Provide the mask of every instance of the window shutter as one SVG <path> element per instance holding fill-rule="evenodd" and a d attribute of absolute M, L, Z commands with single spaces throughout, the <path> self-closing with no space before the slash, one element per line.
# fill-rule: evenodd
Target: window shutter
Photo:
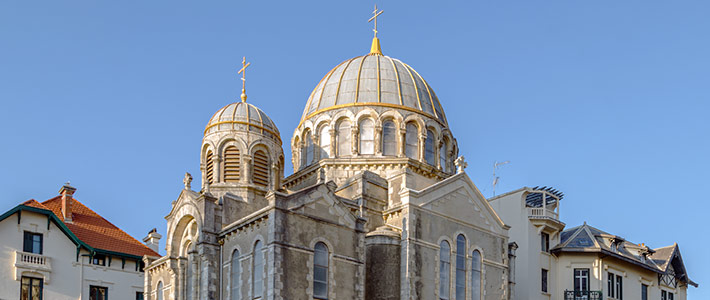
<path fill-rule="evenodd" d="M 205 158 L 206 169 L 205 174 L 206 172 L 206 180 L 208 184 L 212 184 L 213 182 L 213 170 L 214 172 L 213 163 L 213 155 L 212 151 L 208 151 Z"/>
<path fill-rule="evenodd" d="M 263 150 L 259 150 L 254 153 L 253 160 L 253 183 L 259 185 L 263 186 L 267 186 L 269 178 L 268 159 L 266 155 Z"/>
<path fill-rule="evenodd" d="M 224 154 L 224 182 L 235 183 L 239 182 L 240 178 L 240 153 L 239 149 L 233 146 L 230 146 L 225 149 Z"/>

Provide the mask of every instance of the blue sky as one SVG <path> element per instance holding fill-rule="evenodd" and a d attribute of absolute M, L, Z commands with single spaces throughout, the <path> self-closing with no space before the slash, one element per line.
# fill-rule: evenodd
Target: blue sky
<path fill-rule="evenodd" d="M 486 196 L 490 196 L 494 161 L 512 161 L 500 169 L 499 193 L 525 186 L 550 185 L 563 191 L 562 218 L 570 228 L 585 222 L 634 242 L 659 247 L 679 243 L 690 275 L 702 288 L 689 290 L 690 299 L 709 299 L 710 262 L 704 254 L 710 243 L 701 233 L 708 228 L 700 222 L 710 209 L 702 190 L 710 177 L 709 140 L 710 42 L 708 38 L 710 1 L 533 1 L 452 1 L 448 2 L 382 1 L 378 6 L 385 11 L 378 22 L 383 53 L 412 65 L 434 88 L 446 112 L 452 131 L 469 163 L 467 171 Z M 372 34 L 368 20 L 374 1 L 277 2 L 265 1 L 211 1 L 200 4 L 183 1 L 8 1 L 0 3 L 0 185 L 0 210 L 7 210 L 30 197 L 42 201 L 54 196 L 67 179 L 78 188 L 77 198 L 138 239 L 154 227 L 165 234 L 165 217 L 180 191 L 185 170 L 199 177 L 199 150 L 204 126 L 214 111 L 239 99 L 241 84 L 237 74 L 243 56 L 253 63 L 248 72 L 248 101 L 262 108 L 278 125 L 284 141 L 289 141 L 309 95 L 322 76 L 341 61 L 368 52 Z"/>

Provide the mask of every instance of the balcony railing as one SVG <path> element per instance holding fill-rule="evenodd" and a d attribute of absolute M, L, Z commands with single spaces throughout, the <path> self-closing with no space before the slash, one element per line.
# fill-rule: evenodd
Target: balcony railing
<path fill-rule="evenodd" d="M 47 270 L 51 270 L 50 258 L 42 255 L 17 251 L 15 252 L 16 256 L 15 265 L 17 267 L 25 267 L 41 269 Z"/>
<path fill-rule="evenodd" d="M 528 213 L 529 217 L 538 218 L 547 218 L 558 219 L 558 215 L 553 209 L 549 209 L 540 207 L 528 207 Z"/>
<path fill-rule="evenodd" d="M 564 295 L 564 300 L 601 300 L 603 299 L 603 295 L 602 291 L 573 291 L 565 290 Z"/>

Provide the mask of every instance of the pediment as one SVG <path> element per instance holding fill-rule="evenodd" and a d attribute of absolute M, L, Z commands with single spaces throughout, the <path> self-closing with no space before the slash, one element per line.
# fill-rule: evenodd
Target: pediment
<path fill-rule="evenodd" d="M 293 204 L 287 208 L 291 211 L 298 213 L 353 228 L 356 226 L 356 216 L 351 213 L 349 208 L 340 201 L 337 196 L 324 186 L 299 194 L 291 196 L 288 203 Z"/>

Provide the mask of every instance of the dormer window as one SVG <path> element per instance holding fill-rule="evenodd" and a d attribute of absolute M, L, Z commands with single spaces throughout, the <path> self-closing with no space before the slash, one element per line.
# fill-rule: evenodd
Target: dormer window
<path fill-rule="evenodd" d="M 95 254 L 92 259 L 92 264 L 96 265 L 105 266 L 106 264 L 106 256 L 101 254 Z"/>

